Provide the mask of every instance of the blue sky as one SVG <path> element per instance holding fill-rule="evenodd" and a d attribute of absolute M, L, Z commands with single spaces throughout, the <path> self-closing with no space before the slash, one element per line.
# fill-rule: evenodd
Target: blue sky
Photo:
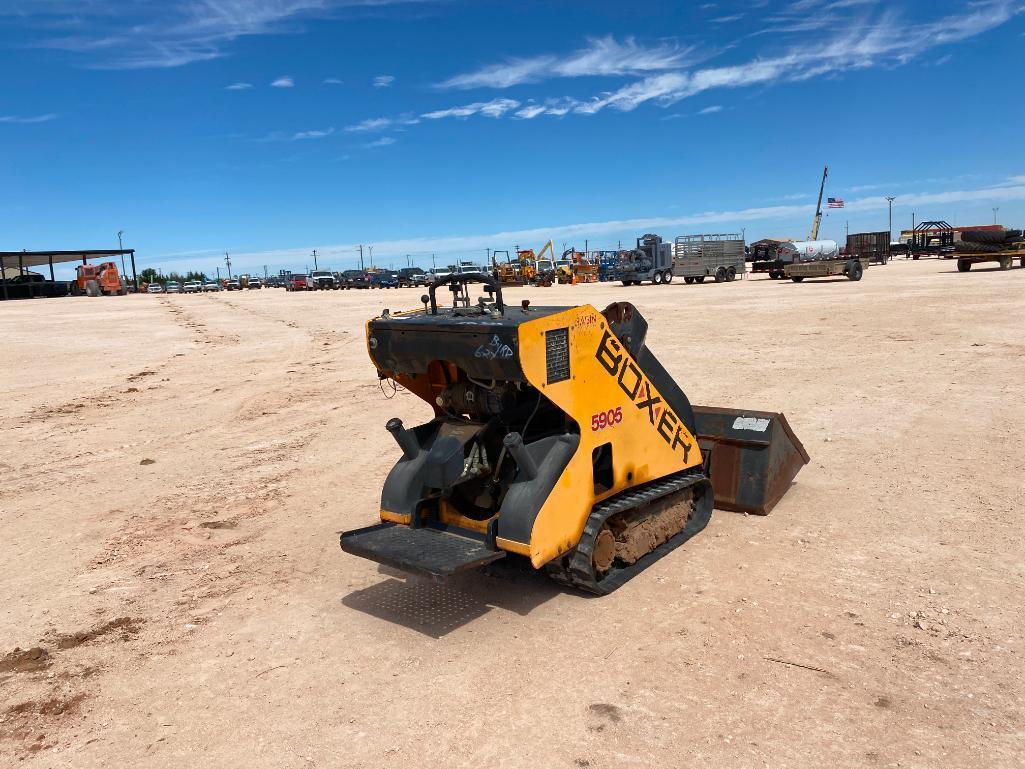
<path fill-rule="evenodd" d="M 822 235 L 887 228 L 885 195 L 894 195 L 894 230 L 909 226 L 912 215 L 960 224 L 999 221 L 1013 227 L 1025 225 L 1025 100 L 1022 96 L 1025 3 L 1000 1 L 904 3 L 845 0 L 689 4 L 598 2 L 390 2 L 386 0 L 0 0 L 0 54 L 5 74 L 0 100 L 0 250 L 114 246 L 120 229 L 142 265 L 211 271 L 227 249 L 237 270 L 303 269 L 313 248 L 332 269 L 354 266 L 357 243 L 372 244 L 379 265 L 442 262 L 542 242 L 608 248 L 651 230 L 664 235 L 745 230 L 748 238 L 808 235 L 822 165 L 831 166 L 826 194 L 846 199 L 847 209 L 829 212 Z"/>

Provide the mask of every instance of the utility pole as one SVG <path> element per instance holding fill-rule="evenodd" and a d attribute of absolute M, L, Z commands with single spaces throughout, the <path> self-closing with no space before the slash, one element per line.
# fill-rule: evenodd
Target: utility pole
<path fill-rule="evenodd" d="M 123 252 L 121 254 L 122 268 L 122 275 L 127 277 L 126 272 L 123 249 L 122 238 L 123 230 L 119 230 L 117 234 L 119 243 L 119 250 Z"/>
<path fill-rule="evenodd" d="M 997 212 L 999 211 L 999 207 L 995 207 L 992 209 L 993 213 L 993 224 L 996 225 L 997 223 Z"/>
<path fill-rule="evenodd" d="M 221 281 L 220 272 L 219 264 L 216 268 L 217 279 L 218 283 Z"/>
<path fill-rule="evenodd" d="M 369 249 L 369 257 L 371 269 L 375 267 L 375 264 L 373 256 L 373 252 L 374 246 L 370 244 Z"/>
<path fill-rule="evenodd" d="M 314 259 L 315 271 L 318 270 L 317 252 L 315 248 L 314 250 L 313 248 L 312 255 Z"/>
<path fill-rule="evenodd" d="M 232 279 L 231 262 L 230 257 L 228 252 L 226 250 L 225 255 L 225 260 L 227 268 L 228 274 L 228 279 L 230 280 Z"/>
<path fill-rule="evenodd" d="M 436 269 L 436 257 L 435 253 L 432 253 L 432 269 Z"/>
<path fill-rule="evenodd" d="M 268 275 L 268 267 L 269 266 L 265 265 L 263 266 L 265 279 L 267 279 Z"/>
<path fill-rule="evenodd" d="M 886 199 L 888 203 L 888 222 L 889 236 L 892 243 L 892 239 L 893 241 L 892 232 L 892 203 L 895 199 L 895 196 L 888 196 L 884 199 Z"/>
<path fill-rule="evenodd" d="M 849 237 L 849 220 L 845 220 L 845 241 L 850 238 Z"/>
<path fill-rule="evenodd" d="M 362 271 L 364 270 L 363 259 L 363 245 L 359 244 L 358 248 L 360 256 L 359 265 L 360 263 L 360 270 Z"/>

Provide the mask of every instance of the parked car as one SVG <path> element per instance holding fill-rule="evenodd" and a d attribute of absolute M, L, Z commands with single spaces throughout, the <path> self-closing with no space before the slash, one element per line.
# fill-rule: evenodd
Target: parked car
<path fill-rule="evenodd" d="M 146 293 L 151 294 L 158 294 L 164 292 L 164 288 L 161 284 L 157 283 L 149 283 L 146 289 Z"/>
<path fill-rule="evenodd" d="M 183 286 L 183 293 L 199 293 L 201 290 L 201 284 L 197 281 L 187 281 Z"/>
<path fill-rule="evenodd" d="M 315 290 L 337 289 L 337 284 L 334 276 L 332 272 L 324 270 L 317 270 L 310 273 L 308 281 L 308 289 Z"/>
<path fill-rule="evenodd" d="M 181 285 L 177 282 L 173 281 L 168 281 L 165 285 L 165 292 L 169 294 L 172 293 L 182 293 L 182 289 Z"/>
<path fill-rule="evenodd" d="M 369 288 L 369 282 L 366 275 L 362 270 L 345 270 L 343 274 L 345 279 L 346 288 L 353 289 L 362 289 Z"/>
<path fill-rule="evenodd" d="M 309 290 L 308 276 L 304 274 L 293 274 L 286 285 L 286 290 L 291 291 L 302 291 Z"/>
<path fill-rule="evenodd" d="M 407 267 L 399 270 L 398 274 L 399 282 L 401 287 L 410 287 L 418 285 L 423 285 L 423 278 L 424 272 L 421 268 L 415 267 Z M 416 282 L 419 277 L 420 283 Z"/>
<path fill-rule="evenodd" d="M 256 277 L 250 277 L 248 283 L 248 289 L 262 289 L 263 284 L 260 278 Z"/>
<path fill-rule="evenodd" d="M 240 282 L 236 279 L 228 279 L 225 284 L 225 289 L 229 291 L 236 290 L 241 290 L 241 286 Z"/>
<path fill-rule="evenodd" d="M 399 288 L 400 285 L 398 273 L 380 271 L 372 274 L 370 284 L 370 288 L 379 288 L 383 289 L 390 288 Z"/>
<path fill-rule="evenodd" d="M 202 292 L 218 292 L 222 290 L 221 284 L 216 281 L 205 281 L 202 286 Z"/>

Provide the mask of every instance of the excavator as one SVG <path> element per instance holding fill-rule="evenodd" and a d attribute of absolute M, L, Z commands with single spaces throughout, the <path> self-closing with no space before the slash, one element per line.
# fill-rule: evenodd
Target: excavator
<path fill-rule="evenodd" d="M 781 413 L 694 406 L 647 345 L 647 322 L 634 305 L 618 301 L 600 311 L 591 305 L 534 307 L 528 299 L 513 307 L 504 304 L 501 283 L 490 277 L 451 276 L 430 286 L 421 308 L 393 313 L 387 310 L 366 324 L 367 349 L 379 377 L 406 388 L 433 409 L 433 419 L 411 428 L 392 417 L 385 425 L 402 454 L 383 483 L 378 523 L 340 534 L 342 551 L 437 580 L 505 558 L 524 558 L 562 584 L 598 595 L 608 594 L 705 528 L 714 508 L 765 515 L 777 504 L 809 457 Z M 476 302 L 470 301 L 470 283 L 484 283 Z M 452 307 L 444 306 L 438 291 L 451 292 Z"/>
<path fill-rule="evenodd" d="M 532 285 L 545 287 L 550 286 L 555 278 L 554 249 L 553 241 L 549 240 L 536 255 L 533 249 L 517 250 L 517 257 L 522 267 L 522 271 L 526 282 Z M 546 253 L 550 254 L 548 259 L 543 258 Z"/>

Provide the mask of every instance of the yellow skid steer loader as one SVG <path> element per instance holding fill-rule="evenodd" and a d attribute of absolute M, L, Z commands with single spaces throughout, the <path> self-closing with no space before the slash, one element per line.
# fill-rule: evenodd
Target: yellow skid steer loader
<path fill-rule="evenodd" d="M 393 380 L 434 407 L 434 419 L 409 429 L 396 417 L 385 425 L 403 453 L 383 484 L 379 524 L 341 534 L 342 550 L 414 573 L 440 578 L 512 555 L 524 557 L 562 583 L 603 595 L 704 529 L 714 507 L 766 515 L 779 500 L 808 457 L 781 414 L 694 407 L 645 344 L 647 323 L 631 303 L 614 303 L 601 312 L 589 305 L 570 307 L 505 306 L 500 282 L 488 277 L 456 276 L 431 285 L 422 309 L 383 314 L 367 323 L 367 348 L 381 378 Z M 482 281 L 486 295 L 471 304 L 467 286 Z M 439 307 L 437 291 L 447 284 L 452 296 L 452 307 Z"/>

